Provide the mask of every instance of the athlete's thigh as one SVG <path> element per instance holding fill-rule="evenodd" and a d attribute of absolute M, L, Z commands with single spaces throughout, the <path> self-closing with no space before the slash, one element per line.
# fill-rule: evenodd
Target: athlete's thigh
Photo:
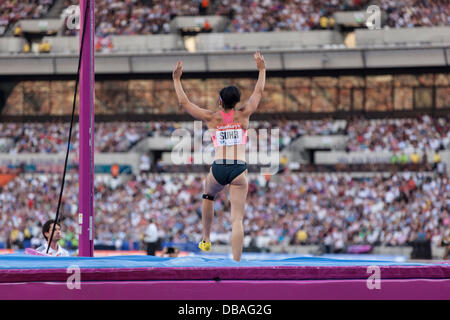
<path fill-rule="evenodd" d="M 212 169 L 210 169 L 210 171 L 207 176 L 205 182 L 205 191 L 204 189 L 205 194 L 212 195 L 210 196 L 215 196 L 221 191 L 222 191 L 225 186 L 217 182 L 212 173 Z"/>
<path fill-rule="evenodd" d="M 232 220 L 234 214 L 243 215 L 244 213 L 245 204 L 247 196 L 248 190 L 247 170 L 245 170 L 230 183 L 230 187 L 229 191 L 232 210 Z"/>

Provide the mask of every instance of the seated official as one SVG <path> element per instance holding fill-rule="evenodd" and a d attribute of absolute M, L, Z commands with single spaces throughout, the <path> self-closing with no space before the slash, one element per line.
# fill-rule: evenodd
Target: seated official
<path fill-rule="evenodd" d="M 54 220 L 49 220 L 42 226 L 42 233 L 47 242 L 47 243 L 43 245 L 36 249 L 36 251 L 53 256 L 70 256 L 68 251 L 61 247 L 57 242 L 62 238 L 61 227 L 59 223 L 54 224 Z M 49 250 L 47 251 L 49 239 L 55 226 L 55 230 Z"/>

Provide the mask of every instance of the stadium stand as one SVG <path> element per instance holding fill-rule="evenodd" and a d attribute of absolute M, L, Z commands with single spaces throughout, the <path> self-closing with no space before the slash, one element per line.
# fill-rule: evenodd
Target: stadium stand
<path fill-rule="evenodd" d="M 170 33 L 170 22 L 175 16 L 182 15 L 196 16 L 199 15 L 199 1 L 187 1 L 175 0 L 167 1 L 163 0 L 143 1 L 125 1 L 111 0 L 109 1 L 96 1 L 96 32 L 98 36 L 113 35 L 159 34 Z M 65 8 L 73 5 L 78 4 L 78 0 L 65 0 Z M 76 31 L 65 28 L 64 35 L 75 35 Z"/>
<path fill-rule="evenodd" d="M 54 0 L 23 0 L 19 1 L 11 0 L 6 0 L 1 2 L 0 7 L 0 36 L 4 35 L 10 27 L 18 21 L 22 19 L 30 19 L 28 18 L 38 19 L 44 17 L 48 12 L 51 7 L 54 3 Z"/>
<path fill-rule="evenodd" d="M 297 138 L 304 136 L 328 136 L 339 135 L 344 136 L 346 143 L 342 148 L 348 151 L 380 151 L 411 152 L 418 150 L 438 151 L 450 148 L 450 118 L 441 118 L 433 119 L 426 115 L 419 118 L 368 120 L 361 117 L 347 121 L 327 119 L 323 120 L 285 121 L 252 121 L 252 128 L 256 130 L 266 129 L 270 132 L 274 128 L 280 129 L 281 147 L 286 147 Z M 97 152 L 126 152 L 146 137 L 171 137 L 175 130 L 182 128 L 192 135 L 194 134 L 194 122 L 114 122 L 108 123 L 100 122 L 96 124 L 95 145 Z M 10 153 L 53 153 L 64 152 L 67 146 L 67 132 L 70 125 L 63 123 L 0 123 L 0 138 L 14 141 L 9 148 L 3 150 Z M 76 124 L 72 142 L 74 151 L 78 148 L 78 126 Z M 208 130 L 203 124 L 202 131 Z"/>
<path fill-rule="evenodd" d="M 384 177 L 380 174 L 367 178 L 353 177 L 349 174 L 321 174 L 313 176 L 286 172 L 268 179 L 260 175 L 251 176 L 249 183 L 248 214 L 245 220 L 246 241 L 247 246 L 253 237 L 261 249 L 276 244 L 298 244 L 297 233 L 302 230 L 309 236 L 302 242 L 310 244 L 323 244 L 331 252 L 344 252 L 345 247 L 351 244 L 362 244 L 404 246 L 417 238 L 426 237 L 432 239 L 433 245 L 438 245 L 444 236 L 448 236 L 448 199 L 450 195 L 448 175 L 440 176 L 424 174 L 399 173 Z M 197 241 L 200 234 L 202 176 L 194 174 L 144 174 L 122 183 L 101 177 L 97 177 L 95 186 L 96 194 L 97 221 L 96 236 L 97 243 L 121 248 L 124 242 L 140 242 L 149 216 L 155 217 L 166 241 L 181 242 Z M 26 238 L 36 247 L 40 242 L 40 224 L 52 216 L 60 183 L 58 176 L 29 175 L 20 177 L 1 187 L 0 202 L 3 208 L 0 218 L 3 227 L 0 233 L 0 242 L 7 242 L 8 246 L 21 247 Z M 71 216 L 77 212 L 77 180 L 74 175 L 67 182 L 63 213 L 67 244 L 73 242 L 77 223 Z M 222 193 L 216 205 L 216 221 L 213 226 L 212 242 L 225 244 L 229 242 L 230 222 L 227 212 L 229 201 Z"/>
<path fill-rule="evenodd" d="M 443 26 L 449 26 L 449 6 L 446 0 L 428 0 L 424 1 L 410 0 L 405 2 L 381 0 L 377 1 L 345 1 L 341 0 L 331 1 L 290 1 L 268 0 L 258 2 L 250 0 L 233 0 L 213 1 L 204 9 L 200 1 L 181 1 L 177 0 L 167 1 L 158 0 L 149 2 L 145 1 L 96 1 L 96 19 L 97 35 L 101 36 L 110 35 L 127 35 L 169 33 L 178 28 L 169 26 L 177 16 L 200 16 L 200 10 L 202 14 L 211 14 L 210 20 L 215 19 L 213 15 L 226 17 L 230 21 L 229 26 L 224 29 L 228 32 L 239 32 L 298 31 L 321 29 L 329 29 L 335 26 L 334 14 L 341 12 L 362 10 L 370 4 L 377 4 L 382 11 L 387 13 L 386 26 L 393 28 L 401 28 Z M 54 0 L 31 0 L 29 1 L 7 1 L 2 3 L 0 7 L 0 23 L 4 34 L 8 27 L 21 19 L 43 17 L 54 3 Z M 63 1 L 61 16 L 66 19 L 68 14 L 64 10 L 73 5 L 77 5 L 79 1 L 71 0 Z M 75 35 L 76 31 L 64 28 L 64 35 Z"/>
<path fill-rule="evenodd" d="M 273 176 L 257 174 L 261 166 L 251 165 L 245 224 L 245 247 L 267 252 L 273 246 L 317 246 L 321 252 L 343 253 L 352 245 L 407 247 L 417 240 L 429 239 L 434 247 L 441 246 L 450 236 L 450 182 L 450 77 L 447 71 L 450 59 L 450 4 L 445 0 L 331 0 L 230 0 L 192 1 L 170 0 L 96 0 L 96 20 L 95 147 L 95 206 L 96 214 L 95 243 L 99 247 L 128 250 L 141 248 L 145 228 L 150 217 L 156 218 L 162 241 L 181 245 L 198 241 L 201 236 L 201 198 L 204 174 L 210 169 L 205 163 L 195 164 L 193 158 L 200 152 L 193 144 L 184 164 L 175 164 L 171 155 L 176 141 L 172 139 L 178 129 L 192 136 L 195 123 L 178 106 L 170 77 L 174 60 L 183 59 L 187 76 L 182 82 L 194 103 L 217 111 L 217 91 L 229 83 L 242 89 L 242 101 L 248 99 L 254 84 L 254 68 L 245 59 L 253 50 L 263 50 L 270 68 L 263 99 L 249 126 L 257 132 L 279 130 L 278 172 Z M 40 227 L 44 221 L 54 216 L 69 125 L 66 121 L 72 110 L 75 71 L 79 46 L 78 31 L 67 27 L 68 7 L 78 4 L 78 0 L 7 0 L 0 3 L 0 192 L 0 248 L 38 247 L 42 242 Z M 77 248 L 78 179 L 77 175 L 78 125 L 75 125 L 62 207 L 66 246 L 71 249 Z M 215 204 L 216 214 L 212 237 L 213 243 L 228 245 L 231 228 L 228 197 L 222 193 Z M 383 13 L 381 30 L 366 30 L 365 11 L 369 4 L 378 5 Z M 259 148 L 274 151 L 274 145 L 261 139 Z"/>
<path fill-rule="evenodd" d="M 410 28 L 414 27 L 448 25 L 450 24 L 449 16 L 450 12 L 450 7 L 448 1 L 444 0 L 432 0 L 420 1 L 414 0 L 398 1 L 380 0 L 375 2 L 383 11 L 388 13 L 388 17 L 387 26 L 394 28 L 401 28 L 406 27 Z"/>

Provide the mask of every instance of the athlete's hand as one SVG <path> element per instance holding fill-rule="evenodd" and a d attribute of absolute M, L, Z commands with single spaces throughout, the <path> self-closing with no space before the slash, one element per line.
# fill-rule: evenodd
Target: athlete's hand
<path fill-rule="evenodd" d="M 183 70 L 182 62 L 180 61 L 178 61 L 173 72 L 173 79 L 180 79 L 182 74 Z"/>
<path fill-rule="evenodd" d="M 256 64 L 257 68 L 259 71 L 264 70 L 266 69 L 265 62 L 263 55 L 262 56 L 260 52 L 256 52 L 254 55 L 254 57 Z"/>

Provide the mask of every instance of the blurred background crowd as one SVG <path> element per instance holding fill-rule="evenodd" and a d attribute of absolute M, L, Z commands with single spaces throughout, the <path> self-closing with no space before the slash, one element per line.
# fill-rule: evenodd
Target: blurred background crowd
<path fill-rule="evenodd" d="M 350 174 L 318 174 L 313 176 L 286 171 L 276 176 L 250 175 L 245 223 L 245 247 L 253 246 L 263 251 L 273 245 L 312 244 L 328 246 L 328 252 L 343 252 L 350 244 L 364 244 L 394 246 L 405 246 L 417 239 L 430 239 L 434 245 L 438 245 L 450 235 L 450 182 L 447 174 L 439 175 L 420 172 L 416 173 L 400 172 L 390 175 L 379 174 L 364 178 L 354 177 Z M 176 243 L 197 242 L 201 237 L 201 196 L 203 188 L 203 175 L 189 173 L 171 174 L 140 174 L 123 183 L 97 176 L 95 183 L 96 244 L 122 249 L 141 248 L 149 218 L 155 219 L 162 240 Z M 1 222 L 0 241 L 12 247 L 36 246 L 41 243 L 41 225 L 54 216 L 60 187 L 60 176 L 30 175 L 20 177 L 0 188 Z M 66 182 L 61 214 L 66 244 L 70 249 L 76 247 L 78 240 L 76 236 L 78 197 L 77 176 L 70 176 Z M 222 192 L 215 203 L 215 216 L 210 239 L 217 244 L 229 244 L 231 225 L 229 211 L 230 203 L 226 192 Z"/>
<path fill-rule="evenodd" d="M 293 141 L 302 136 L 318 136 L 343 135 L 348 137 L 346 151 L 392 151 L 402 153 L 409 153 L 428 150 L 433 151 L 444 150 L 450 148 L 450 117 L 431 118 L 428 114 L 417 118 L 395 119 L 366 119 L 362 117 L 351 117 L 347 120 L 324 119 L 320 120 L 288 120 L 252 121 L 251 128 L 256 130 L 265 129 L 270 134 L 271 130 L 276 128 L 280 130 L 280 137 L 279 144 L 281 148 L 287 147 Z M 194 136 L 194 121 L 178 122 L 173 121 L 161 122 L 153 121 L 149 122 L 100 122 L 95 124 L 95 140 L 94 144 L 96 152 L 127 152 L 141 140 L 148 137 L 169 137 L 173 136 L 174 131 L 182 128 Z M 30 123 L 0 123 L 0 138 L 8 138 L 14 142 L 8 147 L 0 145 L 1 152 L 14 153 L 57 153 L 66 152 L 69 124 L 60 122 L 46 123 Z M 74 150 L 78 150 L 78 124 L 75 124 L 70 147 Z M 202 134 L 207 130 L 206 124 L 202 124 Z"/>
<path fill-rule="evenodd" d="M 387 15 L 386 25 L 392 28 L 450 25 L 450 10 L 447 0 L 379 0 L 375 1 L 361 0 L 334 0 L 330 1 L 296 0 L 193 0 L 189 1 L 177 0 L 129 0 L 123 1 L 115 0 L 97 1 L 95 2 L 96 22 L 96 32 L 97 36 L 120 35 L 153 34 L 170 33 L 170 21 L 177 16 L 220 15 L 228 17 L 231 21 L 230 25 L 225 31 L 230 32 L 258 32 L 281 31 L 296 31 L 333 28 L 334 24 L 333 13 L 338 11 L 359 10 L 370 4 L 378 5 Z M 0 6 L 0 25 L 7 27 L 24 18 L 40 18 L 45 16 L 49 10 L 57 1 L 53 0 L 4 0 Z M 78 4 L 78 0 L 63 0 L 63 8 Z M 66 28 L 64 34 L 73 36 L 77 32 Z"/>
<path fill-rule="evenodd" d="M 207 166 L 194 164 L 191 156 L 183 165 L 170 163 L 167 157 L 174 145 L 166 142 L 183 128 L 185 135 L 194 135 L 194 123 L 179 106 L 168 69 L 137 70 L 141 61 L 158 62 L 178 55 L 189 59 L 192 52 L 204 57 L 205 69 L 194 69 L 182 82 L 193 103 L 217 112 L 219 90 L 229 84 L 241 88 L 241 104 L 248 100 L 256 83 L 255 75 L 239 59 L 251 49 L 268 50 L 268 61 L 281 64 L 269 71 L 262 101 L 250 124 L 250 129 L 272 131 L 279 128 L 279 169 L 275 175 L 256 174 L 260 168 L 249 163 L 249 187 L 246 210 L 244 247 L 248 251 L 270 251 L 274 246 L 281 247 L 312 245 L 327 253 L 341 253 L 356 245 L 404 247 L 421 241 L 450 249 L 450 182 L 450 74 L 445 70 L 450 20 L 450 4 L 447 0 L 95 0 L 95 50 L 103 60 L 103 71 L 96 75 L 94 148 L 103 162 L 95 167 L 95 248 L 144 250 L 150 221 L 155 224 L 160 242 L 180 245 L 197 243 L 201 237 L 201 197 Z M 63 167 L 58 158 L 66 152 L 69 126 L 68 119 L 72 111 L 75 81 L 63 62 L 68 54 L 76 56 L 78 31 L 67 24 L 79 0 L 0 0 L 0 58 L 14 61 L 5 73 L 0 67 L 0 249 L 34 247 L 42 244 L 41 226 L 55 216 Z M 79 127 L 75 121 L 70 145 L 70 159 L 61 208 L 64 246 L 71 250 L 78 248 L 78 169 Z M 229 245 L 231 228 L 229 195 L 223 191 L 215 203 L 215 215 L 211 239 L 214 244 Z M 382 29 L 370 33 L 363 17 L 369 5 L 378 5 L 383 17 Z M 53 73 L 42 75 L 43 70 L 16 62 L 35 58 L 51 59 Z M 120 74 L 108 73 L 107 67 L 115 68 L 115 57 L 123 58 Z M 223 54 L 228 59 L 223 73 L 213 60 Z M 244 41 L 252 36 L 267 38 L 263 43 L 249 44 Z M 39 21 L 26 30 L 22 20 Z M 208 127 L 203 123 L 201 131 L 204 135 Z M 362 60 L 354 65 L 353 56 Z"/>

